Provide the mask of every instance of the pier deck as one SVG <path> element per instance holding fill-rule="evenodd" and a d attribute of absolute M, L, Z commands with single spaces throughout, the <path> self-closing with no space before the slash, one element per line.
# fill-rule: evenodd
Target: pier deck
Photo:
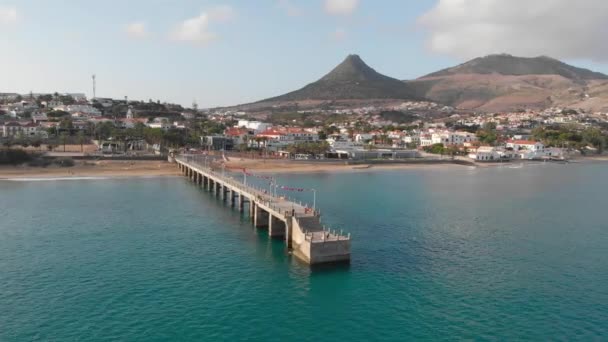
<path fill-rule="evenodd" d="M 268 228 L 269 236 L 276 238 L 284 238 L 287 245 L 296 257 L 310 264 L 350 261 L 350 235 L 344 235 L 326 228 L 321 225 L 319 212 L 303 204 L 279 196 L 275 196 L 267 191 L 233 178 L 223 172 L 214 170 L 202 155 L 183 155 L 174 158 L 181 172 L 196 184 L 230 202 L 233 207 L 237 205 L 240 212 L 246 211 L 245 203 L 248 203 L 248 212 L 253 224 L 257 228 Z"/>

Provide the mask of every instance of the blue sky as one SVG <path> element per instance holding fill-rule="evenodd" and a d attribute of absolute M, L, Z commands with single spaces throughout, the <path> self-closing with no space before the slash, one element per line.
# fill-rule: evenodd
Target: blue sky
<path fill-rule="evenodd" d="M 473 28 L 467 27 L 459 10 L 479 7 L 479 0 L 258 0 L 254 1 L 158 0 L 55 1 L 39 0 L 0 1 L 0 39 L 2 46 L 0 57 L 0 92 L 44 92 L 59 91 L 92 93 L 91 74 L 97 74 L 97 96 L 121 98 L 127 94 L 131 99 L 157 99 L 190 105 L 194 99 L 203 107 L 243 103 L 277 95 L 296 89 L 321 77 L 351 53 L 358 54 L 377 71 L 399 79 L 414 78 L 463 61 L 478 54 L 516 51 L 520 55 L 550 55 L 603 72 L 608 72 L 603 49 L 577 54 L 585 46 L 547 46 L 545 54 L 541 41 L 560 33 L 536 27 L 539 19 L 545 17 L 543 8 L 526 22 L 539 34 L 533 37 L 539 44 L 520 42 L 507 36 L 498 36 L 480 47 L 473 32 L 504 32 L 510 22 L 498 0 L 487 0 L 484 4 L 497 3 L 473 15 L 471 20 L 481 25 Z M 577 28 L 563 28 L 569 33 L 585 34 L 594 29 L 593 22 Z M 581 8 L 580 11 L 597 11 L 604 8 L 601 0 L 580 0 L 603 8 Z M 547 8 L 547 20 L 554 20 L 559 8 Z M 495 31 L 488 24 L 502 21 L 508 23 Z M 568 1 L 552 0 L 565 6 Z M 604 17 L 597 17 L 596 21 L 604 23 Z"/>

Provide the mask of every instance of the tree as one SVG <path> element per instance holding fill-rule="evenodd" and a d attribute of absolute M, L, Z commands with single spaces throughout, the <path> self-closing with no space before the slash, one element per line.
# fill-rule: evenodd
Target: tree
<path fill-rule="evenodd" d="M 496 130 L 497 126 L 495 122 L 487 122 L 483 124 L 482 128 L 486 131 L 492 131 Z"/>
<path fill-rule="evenodd" d="M 54 118 L 67 117 L 72 116 L 68 112 L 60 110 L 55 110 L 57 111 L 52 111 L 48 113 L 47 114 L 48 117 Z"/>
<path fill-rule="evenodd" d="M 60 139 L 63 145 L 63 152 L 66 152 L 67 135 L 65 132 L 64 133 L 63 131 L 60 135 Z"/>
<path fill-rule="evenodd" d="M 582 132 L 583 141 L 586 143 L 591 145 L 597 149 L 598 154 L 602 154 L 606 141 L 606 137 L 604 137 L 602 133 L 599 129 L 595 128 L 589 128 Z"/>
<path fill-rule="evenodd" d="M 113 132 L 115 129 L 114 124 L 111 122 L 107 121 L 96 125 L 94 129 L 94 135 L 97 140 L 103 140 L 107 139 L 111 137 Z"/>
<path fill-rule="evenodd" d="M 71 105 L 75 103 L 76 102 L 72 96 L 70 95 L 61 95 L 60 97 L 59 95 L 59 100 L 65 105 Z"/>
<path fill-rule="evenodd" d="M 439 154 L 443 155 L 444 154 L 447 152 L 445 147 L 440 143 L 424 147 L 425 152 L 435 154 Z"/>
<path fill-rule="evenodd" d="M 81 147 L 81 153 L 85 152 L 84 151 L 83 146 L 85 139 L 84 132 L 80 131 L 78 133 L 78 141 Z"/>
<path fill-rule="evenodd" d="M 74 129 L 72 120 L 67 118 L 61 120 L 59 125 L 60 129 L 64 130 L 71 131 Z"/>
<path fill-rule="evenodd" d="M 52 101 L 53 97 L 51 94 L 47 94 L 45 95 L 40 95 L 38 98 L 39 101 L 43 101 L 47 102 Z"/>

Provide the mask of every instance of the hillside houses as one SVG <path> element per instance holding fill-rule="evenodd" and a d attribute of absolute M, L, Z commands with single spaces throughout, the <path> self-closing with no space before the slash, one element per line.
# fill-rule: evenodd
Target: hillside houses
<path fill-rule="evenodd" d="M 447 147 L 448 146 L 459 146 L 470 145 L 478 140 L 474 133 L 464 132 L 460 132 L 458 131 L 454 132 L 445 130 L 441 131 L 429 130 L 429 131 L 420 135 L 420 146 L 430 146 L 438 144 L 442 144 Z"/>
<path fill-rule="evenodd" d="M 39 127 L 39 125 L 33 122 L 25 122 L 11 121 L 0 124 L 0 137 L 5 138 L 34 138 L 32 137 L 44 138 L 48 137 L 48 133 Z"/>

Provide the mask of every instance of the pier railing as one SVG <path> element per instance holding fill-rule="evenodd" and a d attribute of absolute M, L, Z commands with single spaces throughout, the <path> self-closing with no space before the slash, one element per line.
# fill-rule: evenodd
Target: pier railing
<path fill-rule="evenodd" d="M 213 166 L 213 162 L 220 158 L 201 155 L 182 155 L 176 157 L 176 160 L 182 163 L 186 163 L 202 171 L 228 185 L 243 192 L 255 198 L 256 202 L 271 209 L 287 218 L 294 217 L 298 222 L 306 241 L 313 243 L 320 243 L 350 240 L 350 233 L 345 235 L 336 231 L 320 225 L 318 218 L 320 217 L 320 212 L 311 208 L 305 204 L 288 199 L 281 196 L 277 196 L 258 186 L 245 184 L 241 181 L 227 175 L 225 171 L 219 173 Z M 311 222 L 307 225 L 302 223 L 300 219 L 311 219 L 315 222 Z"/>
<path fill-rule="evenodd" d="M 286 196 L 276 196 L 267 189 L 254 185 L 245 184 L 240 180 L 238 180 L 231 176 L 225 171 L 219 172 L 216 170 L 220 167 L 213 168 L 213 163 L 221 159 L 216 156 L 199 155 L 185 155 L 177 156 L 176 160 L 194 165 L 198 168 L 232 186 L 248 193 L 256 195 L 256 199 L 264 205 L 269 207 L 278 212 L 283 213 L 284 210 L 277 204 L 282 201 L 289 202 L 301 208 L 305 208 L 305 216 L 315 216 L 319 217 L 321 215 L 320 211 L 313 208 L 308 204 L 297 201 Z M 296 216 L 301 213 L 296 212 Z"/>

